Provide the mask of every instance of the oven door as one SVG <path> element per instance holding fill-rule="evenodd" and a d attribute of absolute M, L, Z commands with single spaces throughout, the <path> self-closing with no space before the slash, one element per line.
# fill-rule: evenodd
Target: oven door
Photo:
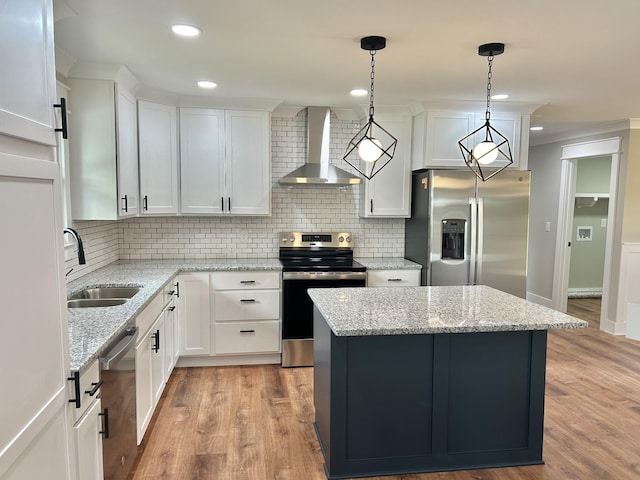
<path fill-rule="evenodd" d="M 313 366 L 313 303 L 307 292 L 308 288 L 364 287 L 366 283 L 366 272 L 322 272 L 318 273 L 304 272 L 283 272 L 283 327 L 282 362 L 282 367 L 301 366 Z"/>

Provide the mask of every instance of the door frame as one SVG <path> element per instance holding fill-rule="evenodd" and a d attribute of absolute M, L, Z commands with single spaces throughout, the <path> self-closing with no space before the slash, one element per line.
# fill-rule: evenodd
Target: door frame
<path fill-rule="evenodd" d="M 611 155 L 611 166 L 609 207 L 608 211 L 602 298 L 600 321 L 601 329 L 608 331 L 608 306 L 610 302 L 610 291 L 612 267 L 614 233 L 616 229 L 616 212 L 618 176 L 621 148 L 621 137 L 613 137 L 604 139 L 566 145 L 562 146 L 561 169 L 558 221 L 555 254 L 552 298 L 553 308 L 566 313 L 568 291 L 570 256 L 569 243 L 572 237 L 573 230 L 572 226 L 577 168 L 577 161 L 582 158 Z"/>

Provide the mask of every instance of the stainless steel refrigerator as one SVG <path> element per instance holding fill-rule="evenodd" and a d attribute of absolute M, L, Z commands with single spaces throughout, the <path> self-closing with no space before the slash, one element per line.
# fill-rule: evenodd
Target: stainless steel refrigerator
<path fill-rule="evenodd" d="M 411 217 L 405 222 L 405 257 L 422 265 L 421 285 L 464 285 L 483 284 L 525 298 L 526 294 L 526 280 L 530 179 L 530 172 L 505 170 L 485 182 L 480 181 L 470 170 L 422 170 L 413 173 Z"/>

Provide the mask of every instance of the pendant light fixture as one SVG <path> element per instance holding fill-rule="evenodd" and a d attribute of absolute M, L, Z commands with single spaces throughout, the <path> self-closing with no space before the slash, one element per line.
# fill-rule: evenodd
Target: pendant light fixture
<path fill-rule="evenodd" d="M 478 49 L 478 55 L 488 57 L 488 70 L 485 121 L 483 125 L 466 136 L 458 142 L 463 158 L 467 166 L 483 181 L 487 180 L 514 163 L 508 139 L 490 124 L 490 112 L 492 65 L 494 57 L 503 53 L 505 47 L 503 43 L 481 44 Z M 489 172 L 486 168 L 491 166 L 496 160 L 501 160 L 502 166 Z M 468 147 L 469 141 L 474 141 L 475 145 L 470 151 Z"/>
<path fill-rule="evenodd" d="M 374 120 L 374 99 L 375 55 L 377 51 L 386 48 L 386 38 L 379 36 L 369 36 L 361 39 L 361 49 L 370 51 L 371 59 L 371 76 L 369 114 L 368 122 L 362 127 L 350 141 L 346 149 L 343 159 L 367 179 L 371 180 L 393 158 L 398 140 Z"/>

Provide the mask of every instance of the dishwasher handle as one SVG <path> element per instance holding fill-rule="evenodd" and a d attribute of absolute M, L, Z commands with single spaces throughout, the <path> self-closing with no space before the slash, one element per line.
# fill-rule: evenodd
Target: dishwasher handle
<path fill-rule="evenodd" d="M 111 368 L 112 364 L 120 360 L 135 343 L 138 333 L 138 326 L 128 328 L 125 333 L 125 336 L 118 341 L 108 352 L 105 356 L 100 358 L 100 362 L 102 370 L 108 370 Z"/>

